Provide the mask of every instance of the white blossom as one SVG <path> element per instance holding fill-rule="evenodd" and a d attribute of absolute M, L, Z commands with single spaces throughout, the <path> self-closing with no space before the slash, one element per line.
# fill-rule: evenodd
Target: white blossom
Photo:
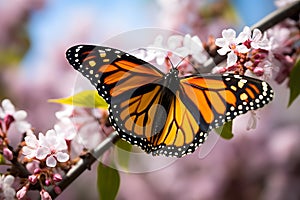
<path fill-rule="evenodd" d="M 16 192 L 14 188 L 12 188 L 12 184 L 13 184 L 15 178 L 11 175 L 6 175 L 8 176 L 3 175 L 1 176 L 0 177 L 0 199 L 11 200 L 15 199 L 15 197 L 14 199 Z"/>
<path fill-rule="evenodd" d="M 192 37 L 188 34 L 184 36 L 182 43 L 182 47 L 179 47 L 174 50 L 178 53 L 183 57 L 187 57 L 185 56 L 191 55 L 197 62 L 202 64 L 207 61 L 208 57 L 207 56 L 204 52 L 204 49 L 201 41 L 198 36 L 194 36 Z M 173 44 L 174 42 L 179 43 L 179 41 L 174 40 Z"/>
<path fill-rule="evenodd" d="M 30 124 L 24 119 L 28 116 L 27 115 L 26 111 L 22 110 L 20 110 L 16 111 L 15 107 L 11 102 L 9 99 L 5 99 L 1 102 L 0 113 L 0 119 L 1 117 L 3 119 L 9 115 L 13 117 L 14 121 L 12 122 L 16 128 L 19 132 L 23 133 L 30 129 L 31 128 L 31 124 Z"/>
<path fill-rule="evenodd" d="M 48 130 L 45 135 L 41 133 L 39 133 L 39 139 L 32 133 L 29 132 L 25 138 L 26 147 L 25 145 L 23 148 L 23 154 L 28 158 L 35 158 L 39 160 L 43 160 L 46 159 L 46 165 L 49 167 L 55 167 L 57 163 L 57 161 L 60 162 L 65 162 L 69 160 L 69 155 L 64 152 L 68 149 L 67 144 L 63 136 L 59 134 L 57 134 L 55 130 Z"/>
<path fill-rule="evenodd" d="M 241 32 L 236 38 L 236 32 L 232 29 L 226 29 L 222 31 L 222 38 L 217 38 L 215 42 L 215 44 L 221 48 L 216 51 L 221 55 L 226 55 L 228 52 L 227 59 L 227 67 L 229 67 L 235 64 L 237 60 L 237 56 L 234 54 L 239 53 L 245 53 L 249 52 L 249 50 L 245 44 L 243 43 L 249 39 L 249 36 L 247 32 Z"/>

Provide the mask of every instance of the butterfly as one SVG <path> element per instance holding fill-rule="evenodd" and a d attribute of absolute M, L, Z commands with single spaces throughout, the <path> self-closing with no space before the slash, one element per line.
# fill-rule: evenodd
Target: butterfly
<path fill-rule="evenodd" d="M 208 132 L 241 114 L 251 110 L 255 110 L 262 107 L 271 101 L 273 97 L 273 91 L 269 84 L 260 80 L 245 76 L 233 74 L 225 74 L 221 75 L 211 74 L 202 75 L 198 74 L 184 76 L 180 77 L 177 67 L 172 67 L 168 73 L 164 73 L 149 63 L 134 56 L 120 50 L 108 47 L 88 45 L 79 45 L 69 48 L 66 52 L 66 57 L 69 63 L 92 83 L 96 88 L 99 94 L 109 105 L 109 120 L 122 139 L 134 145 L 138 146 L 146 152 L 155 155 L 160 155 L 180 157 L 193 152 L 207 139 Z"/>

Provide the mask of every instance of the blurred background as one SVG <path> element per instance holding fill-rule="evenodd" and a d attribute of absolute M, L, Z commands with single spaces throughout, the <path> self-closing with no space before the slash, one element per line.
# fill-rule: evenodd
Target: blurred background
<path fill-rule="evenodd" d="M 65 58 L 65 52 L 70 46 L 80 43 L 102 44 L 111 38 L 122 33 L 138 29 L 153 27 L 178 31 L 184 34 L 198 35 L 205 42 L 210 34 L 219 37 L 223 28 L 233 28 L 239 31 L 246 25 L 250 26 L 277 8 L 272 0 L 239 1 L 235 0 L 211 0 L 203 1 L 189 0 L 185 1 L 175 0 L 155 0 L 110 1 L 98 0 L 67 0 L 63 1 L 57 0 L 0 0 L 0 99 L 9 98 L 20 109 L 28 111 L 28 119 L 33 125 L 36 132 L 49 130 L 56 121 L 54 113 L 62 108 L 58 105 L 47 103 L 47 99 L 64 97 L 71 94 L 77 74 L 68 64 Z M 286 81 L 280 85 L 270 81 L 275 91 L 275 100 L 268 106 L 258 112 L 258 122 L 256 130 L 246 131 L 249 115 L 241 116 L 234 121 L 234 131 L 235 137 L 229 141 L 220 139 L 206 158 L 200 159 L 197 152 L 178 160 L 168 167 L 150 173 L 136 174 L 122 172 L 120 190 L 117 198 L 122 200 L 131 199 L 193 199 L 197 200 L 232 199 L 260 199 L 275 200 L 286 199 L 293 200 L 300 199 L 300 132 L 300 102 L 298 98 L 291 107 L 287 108 L 289 92 Z M 97 199 L 95 165 L 92 171 L 88 171 L 83 174 L 61 195 L 56 199 Z M 139 38 L 127 38 L 114 45 L 120 48 L 126 49 L 132 39 L 147 41 L 150 45 L 155 38 L 140 34 Z"/>

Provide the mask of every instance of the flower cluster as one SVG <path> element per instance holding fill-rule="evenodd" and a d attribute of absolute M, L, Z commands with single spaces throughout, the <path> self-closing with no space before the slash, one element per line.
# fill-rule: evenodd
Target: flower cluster
<path fill-rule="evenodd" d="M 0 176 L 0 199 L 13 199 L 16 197 L 19 199 L 25 199 L 29 190 L 39 190 L 42 199 L 52 199 L 47 190 L 49 186 L 53 187 L 55 192 L 58 194 L 62 191 L 57 184 L 62 180 L 62 176 L 73 167 L 84 150 L 93 148 L 100 143 L 105 134 L 109 134 L 112 130 L 105 122 L 107 119 L 107 111 L 103 109 L 93 109 L 68 106 L 65 110 L 57 112 L 56 116 L 58 120 L 53 129 L 48 130 L 45 134 L 40 132 L 37 136 L 31 128 L 31 124 L 26 121 L 27 112 L 20 110 L 16 110 L 10 100 L 4 99 L 1 104 L 0 111 L 0 118 L 1 164 L 5 164 L 11 162 L 17 165 L 22 174 L 15 174 L 13 169 L 10 174 Z M 16 149 L 12 147 L 8 138 L 9 134 L 23 134 L 22 140 Z M 21 182 L 15 180 L 17 176 L 23 178 Z M 70 156 L 73 151 L 73 158 Z M 12 185 L 18 185 L 14 188 Z"/>
<path fill-rule="evenodd" d="M 201 41 L 198 36 L 192 36 L 187 34 L 183 36 L 181 35 L 172 35 L 168 37 L 165 42 L 162 35 L 159 35 L 155 38 L 154 43 L 149 45 L 146 51 L 141 50 L 135 53 L 134 55 L 144 60 L 149 62 L 155 60 L 157 65 L 163 66 L 167 66 L 167 70 L 171 68 L 172 64 L 179 68 L 182 73 L 190 73 L 196 70 L 193 65 L 189 65 L 192 63 L 199 65 L 203 65 L 208 59 L 208 55 L 203 46 Z"/>
<path fill-rule="evenodd" d="M 251 31 L 249 27 L 245 27 L 241 33 L 236 38 L 236 32 L 232 29 L 227 29 L 222 31 L 222 38 L 217 38 L 214 43 L 220 48 L 216 51 L 222 56 L 227 55 L 227 65 L 222 67 L 218 66 L 212 71 L 216 73 L 232 72 L 241 74 L 245 74 L 248 70 L 257 76 L 265 76 L 265 78 L 270 78 L 273 72 L 278 72 L 274 79 L 279 83 L 282 83 L 288 76 L 297 59 L 297 52 L 299 52 L 299 45 L 297 48 L 297 42 L 300 37 L 299 30 L 295 21 L 287 20 L 287 21 L 274 27 L 263 33 L 257 29 Z"/>
<path fill-rule="evenodd" d="M 27 116 L 27 114 L 24 110 L 20 110 L 16 111 L 14 106 L 9 99 L 4 99 L 1 104 L 0 111 L 0 116 L 1 128 L 3 132 L 6 132 L 10 127 L 10 125 L 14 125 L 16 128 L 20 133 L 24 133 L 25 132 L 31 128 L 31 125 L 25 120 Z"/>
<path fill-rule="evenodd" d="M 2 175 L 0 177 L 0 199 L 11 200 L 13 200 L 15 196 L 16 193 L 14 188 L 12 188 L 12 185 L 15 179 L 12 175 L 6 175 L 8 176 Z"/>
<path fill-rule="evenodd" d="M 92 149 L 97 146 L 104 137 L 106 135 L 110 134 L 113 129 L 107 125 L 107 121 L 108 113 L 106 109 L 94 108 L 88 108 L 68 106 L 67 105 L 66 109 L 55 113 L 57 118 L 58 118 L 59 122 L 54 125 L 54 129 L 59 133 L 64 136 L 65 140 L 71 142 L 73 147 L 72 149 L 78 153 L 84 149 Z"/>
<path fill-rule="evenodd" d="M 57 161 L 60 162 L 65 162 L 69 160 L 69 156 L 65 151 L 68 149 L 66 141 L 62 136 L 64 135 L 58 134 L 53 130 L 48 130 L 44 136 L 42 133 L 39 133 L 39 139 L 30 131 L 28 132 L 26 138 L 25 136 L 25 141 L 26 145 L 23 148 L 23 154 L 29 159 L 36 159 L 40 161 L 46 160 L 46 165 L 49 167 L 55 167 L 57 163 Z"/>
<path fill-rule="evenodd" d="M 10 130 L 14 130 L 14 131 L 19 133 L 23 133 L 30 130 L 31 126 L 26 120 L 27 113 L 23 110 L 16 110 L 14 106 L 9 99 L 5 99 L 1 101 L 0 112 L 0 144 L 1 160 L 1 164 L 5 164 L 15 159 L 13 151 L 9 141 L 8 136 Z M 11 174 L 6 175 L 2 174 L 0 178 L 0 199 L 14 199 L 16 192 L 12 185 L 15 180 L 14 176 L 10 175 Z"/>
<path fill-rule="evenodd" d="M 266 66 L 267 61 L 266 60 L 267 56 L 266 53 L 270 48 L 268 39 L 266 34 L 262 34 L 260 30 L 256 29 L 255 28 L 252 34 L 250 28 L 246 26 L 240 34 L 236 38 L 236 32 L 232 29 L 227 29 L 222 31 L 222 38 L 217 38 L 215 42 L 216 46 L 221 47 L 216 51 L 221 55 L 227 55 L 227 67 L 217 69 L 222 72 L 229 71 L 239 72 L 240 74 L 244 74 L 245 68 L 251 70 L 255 75 L 259 76 L 263 75 L 263 71 Z"/>

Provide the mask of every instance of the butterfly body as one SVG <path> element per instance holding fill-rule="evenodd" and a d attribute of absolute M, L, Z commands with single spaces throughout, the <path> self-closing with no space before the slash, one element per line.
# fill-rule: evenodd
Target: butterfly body
<path fill-rule="evenodd" d="M 198 74 L 182 77 L 178 77 L 178 69 L 173 68 L 166 74 L 160 71 L 150 64 L 118 49 L 89 45 L 78 45 L 67 50 L 67 58 L 71 65 L 91 81 L 98 91 L 99 95 L 103 97 L 110 106 L 109 110 L 110 114 L 109 119 L 121 138 L 133 144 L 154 155 L 161 155 L 181 157 L 193 151 L 206 140 L 209 131 L 233 119 L 238 115 L 260 108 L 272 100 L 273 92 L 270 86 L 265 82 L 249 77 L 231 74 L 219 75 L 202 75 Z"/>

